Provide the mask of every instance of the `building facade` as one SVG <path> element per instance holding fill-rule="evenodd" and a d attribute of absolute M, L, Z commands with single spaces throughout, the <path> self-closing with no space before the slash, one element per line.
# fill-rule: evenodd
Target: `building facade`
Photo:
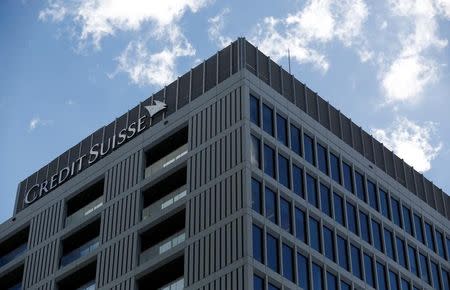
<path fill-rule="evenodd" d="M 20 183 L 18 187 L 14 216 L 0 226 L 0 284 L 2 289 L 269 289 L 371 289 L 402 290 L 431 289 L 450 290 L 450 197 L 307 87 L 245 40 L 240 38 L 108 125 L 98 130 Z"/>

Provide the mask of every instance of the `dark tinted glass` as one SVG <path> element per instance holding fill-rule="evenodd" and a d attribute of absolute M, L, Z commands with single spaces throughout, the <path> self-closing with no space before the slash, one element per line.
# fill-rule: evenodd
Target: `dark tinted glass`
<path fill-rule="evenodd" d="M 283 243 L 282 249 L 283 253 L 283 276 L 293 282 L 295 282 L 294 279 L 294 263 L 293 258 L 294 260 L 293 252 L 292 248 L 287 245 Z"/>
<path fill-rule="evenodd" d="M 368 215 L 360 211 L 359 213 L 360 223 L 360 230 L 361 236 L 366 242 L 370 244 L 371 243 L 370 234 L 370 227 Z"/>
<path fill-rule="evenodd" d="M 391 200 L 392 214 L 394 223 L 400 227 L 402 227 L 401 218 L 401 214 L 400 205 L 399 201 L 392 197 L 391 196 Z"/>
<path fill-rule="evenodd" d="M 288 141 L 287 140 L 287 120 L 283 117 L 281 115 L 277 114 L 277 139 L 282 143 L 287 146 Z"/>
<path fill-rule="evenodd" d="M 304 151 L 305 157 L 304 155 L 305 160 L 314 165 L 315 165 L 314 147 L 313 144 L 313 138 L 306 134 L 304 134 Z"/>
<path fill-rule="evenodd" d="M 333 193 L 334 203 L 334 217 L 337 222 L 344 226 L 345 226 L 345 217 L 344 210 L 343 199 L 339 194 L 335 193 Z"/>
<path fill-rule="evenodd" d="M 378 202 L 378 198 L 377 194 L 376 185 L 372 182 L 369 180 L 367 180 L 368 193 L 369 199 L 369 203 L 371 207 L 378 211 L 379 209 Z"/>
<path fill-rule="evenodd" d="M 308 195 L 308 199 L 309 203 L 318 208 L 318 199 L 317 188 L 316 179 L 310 175 L 308 174 L 306 174 L 307 191 Z"/>
<path fill-rule="evenodd" d="M 434 241 L 434 236 L 432 227 L 429 223 L 425 222 L 425 228 L 426 232 L 427 244 L 428 248 L 432 250 L 432 251 L 436 251 Z"/>
<path fill-rule="evenodd" d="M 264 104 L 263 107 L 263 129 L 269 134 L 273 136 L 274 135 L 273 120 L 273 111 L 271 108 Z"/>
<path fill-rule="evenodd" d="M 268 290 L 280 290 L 280 288 L 270 283 L 268 285 Z"/>
<path fill-rule="evenodd" d="M 306 226 L 305 213 L 300 209 L 296 207 L 295 210 L 295 218 L 296 234 L 296 238 L 301 241 L 305 243 L 306 243 Z"/>
<path fill-rule="evenodd" d="M 438 265 L 432 261 L 431 262 L 431 270 L 433 282 L 433 286 L 435 290 L 436 289 L 441 290 L 442 289 L 440 284 L 440 280 L 439 273 Z M 447 290 L 446 288 L 445 290 Z"/>
<path fill-rule="evenodd" d="M 264 280 L 260 277 L 256 275 L 254 275 L 253 278 L 253 289 L 256 290 L 264 290 Z"/>
<path fill-rule="evenodd" d="M 403 209 L 403 220 L 405 229 L 410 235 L 414 236 L 412 223 L 411 212 L 407 207 L 403 206 L 402 211 Z"/>
<path fill-rule="evenodd" d="M 392 232 L 386 229 L 384 229 L 384 235 L 385 243 L 386 253 L 389 257 L 395 261 L 396 260 L 395 256 L 394 247 L 393 235 Z"/>
<path fill-rule="evenodd" d="M 338 235 L 337 237 L 338 255 L 339 260 L 338 262 L 341 267 L 347 270 L 349 270 L 348 250 L 347 249 L 347 242 L 345 239 Z"/>
<path fill-rule="evenodd" d="M 437 248 L 439 256 L 443 257 L 445 260 L 446 256 L 444 240 L 444 237 L 442 233 L 436 230 L 436 240 Z"/>
<path fill-rule="evenodd" d="M 341 280 L 340 283 L 340 290 L 351 290 L 351 286 L 345 282 Z"/>
<path fill-rule="evenodd" d="M 321 145 L 317 143 L 318 166 L 319 168 L 324 174 L 328 175 L 328 171 L 327 154 L 327 149 Z"/>
<path fill-rule="evenodd" d="M 399 290 L 398 285 L 398 278 L 397 274 L 391 271 L 389 271 L 389 276 L 390 290 Z"/>
<path fill-rule="evenodd" d="M 324 242 L 325 252 L 325 256 L 330 259 L 330 260 L 335 261 L 334 241 L 334 238 L 333 231 L 329 229 L 330 228 L 324 226 L 323 229 Z"/>
<path fill-rule="evenodd" d="M 360 253 L 360 249 L 356 247 L 352 244 L 351 247 L 351 255 L 352 267 L 352 271 L 353 275 L 361 279 L 362 280 L 363 279 L 362 275 L 361 264 Z"/>
<path fill-rule="evenodd" d="M 261 163 L 260 140 L 254 136 L 252 134 L 251 139 L 252 144 L 251 149 L 251 164 L 256 167 L 259 168 L 261 168 Z"/>
<path fill-rule="evenodd" d="M 251 185 L 252 187 L 252 209 L 260 214 L 262 214 L 262 200 L 261 183 L 255 179 L 253 177 L 252 179 Z"/>
<path fill-rule="evenodd" d="M 373 244 L 377 250 L 383 252 L 382 241 L 382 236 L 380 223 L 374 220 L 372 220 L 372 232 Z"/>
<path fill-rule="evenodd" d="M 378 262 L 377 263 L 377 281 L 378 289 L 381 290 L 387 290 L 386 276 L 386 272 L 385 267 L 384 265 Z"/>
<path fill-rule="evenodd" d="M 344 186 L 348 191 L 353 192 L 353 180 L 351 166 L 344 162 L 342 162 L 343 170 L 343 174 Z"/>
<path fill-rule="evenodd" d="M 301 156 L 301 134 L 300 129 L 299 129 L 295 126 L 291 124 L 290 128 L 291 140 L 291 149 L 300 156 Z"/>
<path fill-rule="evenodd" d="M 276 194 L 272 190 L 267 187 L 265 189 L 265 210 L 266 218 L 273 222 L 273 223 L 277 223 L 277 201 Z"/>
<path fill-rule="evenodd" d="M 324 213 L 331 217 L 332 217 L 331 204 L 331 196 L 330 189 L 326 186 L 321 183 L 320 185 L 321 203 L 321 208 Z"/>
<path fill-rule="evenodd" d="M 398 260 L 399 264 L 406 268 L 407 268 L 406 260 L 405 243 L 403 240 L 397 237 L 396 239 L 397 249 Z"/>
<path fill-rule="evenodd" d="M 251 95 L 250 98 L 250 105 L 251 115 L 250 113 L 251 120 L 253 123 L 259 126 L 260 122 L 259 114 L 259 100 L 255 97 Z"/>
<path fill-rule="evenodd" d="M 373 259 L 369 255 L 365 253 L 364 256 L 365 277 L 365 279 L 366 283 L 375 288 L 374 270 L 373 267 Z"/>
<path fill-rule="evenodd" d="M 278 239 L 277 239 L 273 236 L 271 234 L 267 234 L 267 255 L 266 253 L 267 261 L 267 266 L 271 269 L 276 272 L 279 272 L 279 265 L 278 244 Z"/>
<path fill-rule="evenodd" d="M 297 260 L 298 268 L 297 266 L 298 285 L 303 289 L 310 289 L 309 286 L 309 271 L 308 260 L 306 257 L 299 253 L 297 253 Z"/>
<path fill-rule="evenodd" d="M 337 277 L 333 274 L 329 272 L 327 272 L 327 289 L 330 290 L 337 290 Z"/>
<path fill-rule="evenodd" d="M 421 217 L 416 214 L 414 214 L 415 235 L 415 236 L 418 240 L 424 244 L 425 244 L 424 236 L 423 231 L 422 221 Z"/>
<path fill-rule="evenodd" d="M 265 144 L 264 147 L 264 171 L 265 173 L 273 178 L 276 178 L 275 173 L 275 151 L 269 146 Z"/>
<path fill-rule="evenodd" d="M 280 211 L 281 223 L 281 227 L 285 230 L 291 233 L 292 232 L 291 219 L 291 212 L 290 203 L 283 198 L 280 198 L 280 205 L 281 213 Z"/>
<path fill-rule="evenodd" d="M 319 252 L 321 252 L 320 232 L 320 225 L 318 221 L 312 217 L 310 217 L 309 220 L 309 230 L 310 244 L 312 248 Z"/>
<path fill-rule="evenodd" d="M 347 209 L 347 221 L 348 229 L 357 235 L 358 235 L 357 226 L 357 221 L 356 210 L 354 206 L 350 203 L 348 201 L 346 205 Z"/>
<path fill-rule="evenodd" d="M 295 165 L 293 165 L 293 191 L 298 195 L 303 198 L 304 198 L 303 181 L 303 173 L 302 169 Z"/>
<path fill-rule="evenodd" d="M 261 228 L 253 224 L 253 258 L 258 261 L 262 263 L 264 263 L 263 256 L 263 232 Z"/>
<path fill-rule="evenodd" d="M 442 276 L 443 284 L 443 289 L 450 289 L 450 276 L 449 272 L 448 272 L 444 270 L 442 270 L 442 274 L 443 278 Z"/>
<path fill-rule="evenodd" d="M 403 279 L 401 279 L 401 290 L 410 290 L 410 286 L 409 282 Z"/>
<path fill-rule="evenodd" d="M 387 218 L 390 219 L 390 213 L 389 200 L 387 192 L 381 189 L 379 190 L 380 196 L 381 213 Z"/>
<path fill-rule="evenodd" d="M 278 156 L 279 174 L 279 182 L 283 185 L 288 188 L 290 188 L 290 178 L 289 167 L 289 163 L 288 159 L 279 154 Z"/>
<path fill-rule="evenodd" d="M 357 195 L 361 200 L 366 201 L 365 191 L 364 180 L 364 176 L 357 171 L 355 171 L 355 177 L 356 191 Z"/>
<path fill-rule="evenodd" d="M 323 272 L 322 267 L 318 265 L 315 263 L 313 263 L 312 266 L 313 285 L 313 290 L 322 290 L 324 289 L 323 280 Z"/>
<path fill-rule="evenodd" d="M 430 284 L 429 271 L 428 265 L 427 263 L 427 259 L 423 254 L 419 254 L 419 258 L 421 274 L 421 279 L 426 282 Z"/>
<path fill-rule="evenodd" d="M 416 251 L 413 247 L 409 246 L 408 247 L 408 255 L 409 259 L 410 271 L 416 275 L 417 276 L 419 276 L 418 265 L 417 260 Z"/>
<path fill-rule="evenodd" d="M 340 174 L 340 169 L 339 158 L 335 155 L 332 153 L 330 153 L 330 162 L 331 172 L 331 176 L 333 180 L 340 184 L 341 183 Z"/>

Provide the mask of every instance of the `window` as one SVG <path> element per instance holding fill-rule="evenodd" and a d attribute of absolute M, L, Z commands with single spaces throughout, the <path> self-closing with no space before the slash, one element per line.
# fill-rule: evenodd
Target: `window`
<path fill-rule="evenodd" d="M 348 270 L 349 270 L 348 252 L 347 247 L 347 241 L 342 237 L 338 235 L 337 237 L 338 255 L 339 261 L 338 261 L 340 266 L 345 269 Z"/>
<path fill-rule="evenodd" d="M 409 209 L 403 205 L 402 209 L 403 211 L 403 219 L 406 232 L 413 236 L 414 236 L 412 222 L 411 216 L 411 212 L 410 209 Z"/>
<path fill-rule="evenodd" d="M 323 146 L 317 143 L 317 147 L 318 163 L 319 170 L 321 170 L 324 174 L 328 175 L 328 171 L 327 154 L 327 149 Z"/>
<path fill-rule="evenodd" d="M 288 188 L 290 188 L 290 183 L 289 164 L 289 160 L 281 155 L 279 153 L 278 157 L 279 175 L 279 182 L 283 185 Z"/>
<path fill-rule="evenodd" d="M 422 220 L 420 216 L 416 214 L 414 214 L 415 235 L 415 236 L 421 243 L 425 244 L 423 232 Z"/>
<path fill-rule="evenodd" d="M 273 120 L 273 111 L 271 108 L 264 104 L 263 107 L 263 130 L 267 132 L 269 134 L 273 136 L 274 135 Z"/>
<path fill-rule="evenodd" d="M 377 263 L 377 279 L 378 289 L 381 290 L 387 290 L 386 276 L 386 272 L 385 267 L 384 265 L 378 262 Z"/>
<path fill-rule="evenodd" d="M 280 288 L 270 283 L 268 283 L 268 290 L 280 290 Z"/>
<path fill-rule="evenodd" d="M 265 173 L 273 178 L 276 178 L 275 169 L 275 150 L 273 149 L 269 146 L 265 144 L 264 147 L 264 171 Z"/>
<path fill-rule="evenodd" d="M 400 227 L 402 227 L 401 218 L 400 207 L 400 205 L 399 201 L 392 197 L 391 198 L 391 202 L 393 219 L 394 223 Z"/>
<path fill-rule="evenodd" d="M 381 189 L 379 189 L 380 196 L 381 212 L 385 218 L 390 219 L 389 200 L 387 192 Z"/>
<path fill-rule="evenodd" d="M 259 100 L 255 97 L 252 95 L 250 95 L 250 116 L 251 122 L 252 122 L 258 126 L 260 125 L 260 118 L 259 113 L 260 115 L 259 104 Z"/>
<path fill-rule="evenodd" d="M 260 277 L 256 275 L 254 275 L 253 278 L 253 289 L 256 290 L 264 290 L 264 282 L 263 278 Z"/>
<path fill-rule="evenodd" d="M 401 279 L 401 290 L 410 290 L 410 286 L 409 282 L 404 279 Z"/>
<path fill-rule="evenodd" d="M 444 237 L 442 233 L 436 230 L 436 242 L 439 256 L 444 257 L 442 258 L 446 259 L 445 247 L 444 242 Z"/>
<path fill-rule="evenodd" d="M 356 193 L 359 199 L 366 201 L 365 191 L 364 180 L 364 176 L 357 171 L 355 171 L 355 179 L 356 189 Z"/>
<path fill-rule="evenodd" d="M 375 288 L 374 272 L 373 265 L 373 259 L 368 254 L 364 253 L 364 259 L 365 275 L 365 279 L 366 283 Z"/>
<path fill-rule="evenodd" d="M 340 284 L 340 290 L 351 290 L 351 286 L 347 283 L 341 280 L 340 282 L 341 286 Z"/>
<path fill-rule="evenodd" d="M 267 261 L 267 266 L 271 269 L 276 272 L 279 272 L 279 266 L 278 245 L 278 239 L 271 235 L 272 234 L 267 234 L 267 255 L 266 253 Z"/>
<path fill-rule="evenodd" d="M 339 158 L 335 155 L 332 153 L 330 153 L 330 162 L 331 172 L 331 176 L 333 180 L 340 184 L 341 183 L 340 172 L 340 167 Z"/>
<path fill-rule="evenodd" d="M 425 226 L 426 234 L 427 244 L 428 248 L 435 252 L 436 250 L 434 242 L 434 236 L 432 227 L 430 223 L 425 222 Z"/>
<path fill-rule="evenodd" d="M 386 253 L 389 257 L 395 261 L 396 261 L 394 247 L 393 236 L 392 232 L 386 229 L 384 229 L 384 235 L 385 241 Z"/>
<path fill-rule="evenodd" d="M 253 177 L 251 182 L 252 192 L 252 209 L 257 212 L 257 213 L 262 214 L 262 200 L 261 183 L 255 179 Z"/>
<path fill-rule="evenodd" d="M 329 272 L 327 272 L 327 289 L 330 290 L 337 290 L 337 277 L 333 274 Z"/>
<path fill-rule="evenodd" d="M 371 207 L 378 211 L 379 211 L 378 200 L 377 192 L 375 184 L 369 180 L 367 180 L 368 193 L 369 199 L 369 203 Z"/>
<path fill-rule="evenodd" d="M 306 222 L 305 217 L 305 213 L 300 209 L 296 207 L 295 208 L 295 218 L 296 234 L 296 238 L 301 241 L 305 243 L 306 243 L 306 230 L 305 232 L 306 227 L 305 222 Z"/>
<path fill-rule="evenodd" d="M 351 255 L 352 267 L 352 271 L 353 275 L 361 279 L 362 280 L 363 279 L 362 274 L 361 266 L 360 253 L 360 249 L 355 246 L 352 243 L 351 245 Z"/>
<path fill-rule="evenodd" d="M 290 126 L 291 140 L 291 149 L 300 156 L 301 156 L 301 131 L 295 126 L 291 124 Z"/>
<path fill-rule="evenodd" d="M 356 213 L 356 209 L 355 208 L 351 203 L 347 202 L 347 221 L 348 229 L 355 234 L 358 235 L 357 227 L 357 223 L 356 219 L 357 219 Z"/>
<path fill-rule="evenodd" d="M 344 186 L 348 191 L 353 192 L 353 183 L 352 170 L 350 165 L 349 165 L 345 162 L 342 163 L 343 168 L 343 172 Z"/>
<path fill-rule="evenodd" d="M 432 261 L 431 262 L 431 270 L 432 274 L 433 284 L 434 289 L 442 290 L 441 289 L 440 283 L 439 270 L 438 265 Z"/>
<path fill-rule="evenodd" d="M 309 284 L 309 272 L 308 259 L 303 255 L 299 253 L 297 253 L 297 262 L 298 266 L 297 270 L 298 280 L 298 284 L 301 288 L 306 290 L 310 289 Z"/>
<path fill-rule="evenodd" d="M 416 251 L 412 246 L 408 245 L 408 253 L 409 259 L 410 271 L 416 275 L 416 276 L 420 277 L 419 274 L 417 260 Z"/>
<path fill-rule="evenodd" d="M 304 198 L 303 181 L 303 173 L 302 169 L 295 165 L 293 165 L 293 191 L 298 195 L 303 198 Z"/>
<path fill-rule="evenodd" d="M 306 134 L 304 134 L 304 151 L 305 157 L 304 155 L 305 160 L 314 165 L 315 165 L 315 159 L 313 142 L 313 138 Z"/>
<path fill-rule="evenodd" d="M 442 270 L 442 274 L 443 278 L 442 276 L 443 284 L 443 289 L 450 289 L 450 276 L 448 272 L 444 270 Z"/>
<path fill-rule="evenodd" d="M 342 225 L 345 226 L 345 218 L 344 211 L 343 198 L 338 194 L 334 192 L 333 194 L 334 202 L 334 212 L 335 220 Z"/>
<path fill-rule="evenodd" d="M 312 217 L 310 217 L 309 220 L 309 229 L 310 233 L 309 234 L 310 240 L 310 244 L 312 248 L 321 253 L 320 229 L 320 226 L 319 221 L 318 221 Z"/>
<path fill-rule="evenodd" d="M 270 189 L 271 188 L 265 187 L 265 210 L 266 218 L 273 222 L 273 223 L 277 223 L 277 198 L 275 192 Z"/>
<path fill-rule="evenodd" d="M 312 267 L 313 285 L 313 290 L 322 290 L 324 289 L 323 280 L 323 272 L 322 267 L 313 262 Z"/>
<path fill-rule="evenodd" d="M 391 271 L 389 271 L 390 288 L 390 290 L 399 290 L 398 285 L 398 275 L 395 273 Z"/>
<path fill-rule="evenodd" d="M 366 242 L 370 244 L 371 243 L 370 234 L 370 228 L 369 219 L 367 215 L 361 211 L 359 212 L 360 224 L 360 230 L 361 236 Z"/>
<path fill-rule="evenodd" d="M 325 252 L 325 256 L 330 259 L 330 260 L 335 261 L 334 241 L 334 237 L 333 232 L 332 230 L 325 226 L 324 225 L 323 230 Z"/>
<path fill-rule="evenodd" d="M 251 136 L 251 159 L 251 164 L 256 167 L 259 168 L 261 168 L 261 163 L 260 144 L 260 140 L 256 137 L 252 135 Z"/>
<path fill-rule="evenodd" d="M 430 284 L 429 270 L 428 265 L 427 259 L 424 255 L 419 253 L 419 258 L 421 274 L 421 279 L 429 284 Z"/>
<path fill-rule="evenodd" d="M 381 252 L 383 252 L 382 239 L 381 232 L 381 228 L 380 223 L 374 220 L 372 220 L 372 231 L 373 243 L 376 249 L 380 251 Z"/>
<path fill-rule="evenodd" d="M 405 268 L 407 268 L 406 257 L 405 246 L 405 242 L 401 239 L 398 236 L 396 239 L 397 248 L 398 260 L 399 264 L 403 266 Z"/>
<path fill-rule="evenodd" d="M 315 178 L 308 174 L 306 174 L 307 191 L 308 195 L 308 199 L 309 203 L 318 208 L 319 207 L 318 200 L 317 187 Z"/>
<path fill-rule="evenodd" d="M 331 198 L 330 189 L 326 186 L 321 183 L 320 185 L 321 201 L 321 207 L 323 212 L 329 216 L 332 217 L 331 206 Z"/>
<path fill-rule="evenodd" d="M 282 249 L 283 255 L 283 276 L 293 282 L 295 282 L 294 279 L 294 263 L 293 258 L 294 260 L 293 253 L 293 249 L 289 246 L 283 243 Z"/>
<path fill-rule="evenodd" d="M 263 230 L 258 226 L 254 224 L 253 225 L 253 236 L 252 234 L 253 242 L 253 258 L 258 261 L 262 263 L 264 263 L 263 252 L 264 247 L 263 244 Z"/>
<path fill-rule="evenodd" d="M 280 205 L 281 213 L 280 211 L 281 222 L 281 226 L 282 228 L 290 233 L 292 232 L 291 219 L 291 210 L 290 203 L 286 200 L 284 198 L 280 198 Z"/>
<path fill-rule="evenodd" d="M 277 139 L 286 146 L 288 145 L 288 141 L 287 125 L 287 120 L 283 117 L 281 115 L 277 114 Z"/>

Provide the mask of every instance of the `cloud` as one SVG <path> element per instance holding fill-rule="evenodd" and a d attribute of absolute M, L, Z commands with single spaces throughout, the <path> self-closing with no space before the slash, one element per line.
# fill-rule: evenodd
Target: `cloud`
<path fill-rule="evenodd" d="M 231 38 L 223 35 L 223 31 L 225 24 L 225 16 L 231 12 L 232 11 L 228 8 L 224 8 L 220 13 L 213 17 L 208 19 L 208 22 L 210 25 L 208 29 L 208 34 L 210 39 L 216 43 L 218 47 L 222 48 L 228 45 L 232 42 Z"/>
<path fill-rule="evenodd" d="M 63 20 L 66 15 L 67 11 L 67 9 L 59 3 L 55 2 L 53 3 L 49 3 L 49 7 L 46 8 L 40 11 L 38 16 L 39 20 L 44 21 L 48 21 L 49 19 L 54 22 L 59 22 Z"/>
<path fill-rule="evenodd" d="M 30 132 L 36 129 L 37 127 L 42 126 L 46 126 L 52 124 L 53 121 L 51 120 L 43 120 L 39 117 L 34 117 L 30 120 L 29 125 L 29 130 Z"/>
<path fill-rule="evenodd" d="M 70 99 L 66 101 L 66 105 L 71 106 L 76 104 L 75 101 L 74 101 L 71 99 Z"/>
<path fill-rule="evenodd" d="M 385 129 L 372 129 L 372 133 L 376 139 L 377 139 L 390 149 L 392 150 L 407 163 L 420 172 L 428 171 L 431 167 L 431 163 L 438 155 L 443 146 L 440 142 L 432 144 L 432 140 L 437 140 L 435 135 L 437 124 L 432 122 L 426 122 L 423 124 L 418 124 L 411 121 L 404 117 L 398 117 L 391 126 Z"/>

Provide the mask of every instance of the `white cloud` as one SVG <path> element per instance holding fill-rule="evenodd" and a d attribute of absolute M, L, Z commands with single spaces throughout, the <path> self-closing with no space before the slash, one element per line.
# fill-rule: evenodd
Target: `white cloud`
<path fill-rule="evenodd" d="M 59 3 L 55 2 L 53 3 L 49 3 L 49 7 L 46 8 L 40 11 L 38 16 L 39 20 L 43 21 L 47 21 L 49 19 L 54 22 L 59 22 L 63 20 L 67 12 L 67 9 Z"/>
<path fill-rule="evenodd" d="M 30 132 L 34 130 L 38 127 L 41 126 L 45 126 L 49 125 L 54 121 L 50 120 L 43 120 L 39 117 L 34 117 L 30 120 L 29 124 L 29 128 L 28 128 Z"/>
<path fill-rule="evenodd" d="M 435 159 L 442 148 L 442 143 L 433 144 L 431 140 L 435 140 L 436 123 L 431 122 L 427 122 L 421 125 L 413 122 L 404 117 L 398 117 L 389 128 L 383 129 L 372 129 L 372 134 L 387 147 L 392 150 L 407 163 L 420 172 L 428 171 L 431 167 L 431 162 Z"/>
<path fill-rule="evenodd" d="M 218 47 L 222 48 L 228 45 L 232 42 L 231 38 L 223 35 L 223 31 L 225 24 L 225 19 L 226 15 L 230 13 L 232 11 L 228 8 L 224 8 L 220 13 L 213 17 L 208 19 L 208 22 L 210 25 L 208 29 L 208 34 L 210 39 L 216 43 Z"/>

